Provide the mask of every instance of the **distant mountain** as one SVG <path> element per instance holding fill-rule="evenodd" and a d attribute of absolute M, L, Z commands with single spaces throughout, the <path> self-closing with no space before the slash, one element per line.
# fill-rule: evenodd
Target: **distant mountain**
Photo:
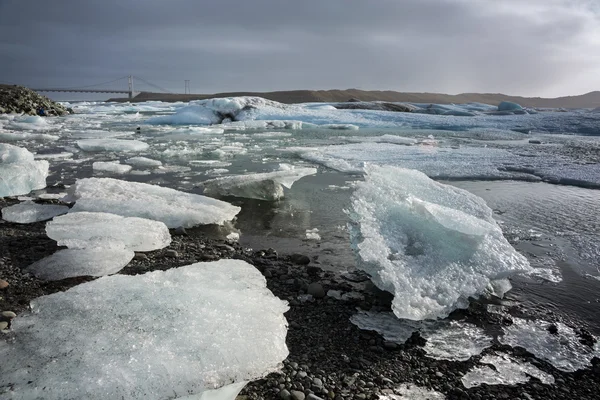
<path fill-rule="evenodd" d="M 352 99 L 364 101 L 377 101 L 445 104 L 478 102 L 495 105 L 503 101 L 512 101 L 526 107 L 551 108 L 593 108 L 600 107 L 600 90 L 581 95 L 552 98 L 528 97 L 513 96 L 496 93 L 466 93 L 455 95 L 432 93 L 418 93 L 387 91 L 367 91 L 355 89 L 345 90 L 305 90 L 262 92 L 236 92 L 209 94 L 172 94 L 145 92 L 139 93 L 133 100 L 134 102 L 153 101 L 164 101 L 169 102 L 197 100 L 211 98 L 243 96 L 257 96 L 283 103 L 324 102 L 345 102 Z M 128 101 L 128 99 L 111 99 L 108 101 Z"/>

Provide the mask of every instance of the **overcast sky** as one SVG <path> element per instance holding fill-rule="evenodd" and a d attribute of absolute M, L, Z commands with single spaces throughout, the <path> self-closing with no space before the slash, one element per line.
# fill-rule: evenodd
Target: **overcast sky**
<path fill-rule="evenodd" d="M 175 92 L 183 92 L 185 79 L 190 79 L 192 92 L 203 93 L 244 90 L 259 91 L 302 89 L 362 89 L 452 93 L 471 92 L 495 92 L 531 96 L 555 96 L 580 94 L 600 89 L 600 0 L 217 0 L 136 0 L 68 1 L 0 0 L 0 82 L 40 86 L 74 87 L 107 81 L 131 74 Z M 152 90 L 140 82 L 139 89 Z M 120 81 L 121 88 L 126 89 L 126 81 Z"/>

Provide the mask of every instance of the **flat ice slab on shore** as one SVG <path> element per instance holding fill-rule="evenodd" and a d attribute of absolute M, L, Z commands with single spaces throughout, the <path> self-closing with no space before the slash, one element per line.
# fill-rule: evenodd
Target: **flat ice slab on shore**
<path fill-rule="evenodd" d="M 280 164 L 280 170 L 266 173 L 258 173 L 243 175 L 229 176 L 212 179 L 204 182 L 204 193 L 211 195 L 226 196 L 231 196 L 264 200 L 277 200 L 285 196 L 283 187 L 291 188 L 293 183 L 305 176 L 313 175 L 317 173 L 317 168 L 305 168 L 295 167 L 288 164 Z"/>
<path fill-rule="evenodd" d="M 0 358 L 2 362 L 0 378 L 0 397 L 15 399 L 142 399 L 169 399 L 210 393 L 220 400 L 233 400 L 244 382 L 260 378 L 279 369 L 288 352 L 286 345 L 287 324 L 284 314 L 288 309 L 287 304 L 273 295 L 266 287 L 266 280 L 255 267 L 241 260 L 221 260 L 216 262 L 194 264 L 166 271 L 157 271 L 135 276 L 115 275 L 79 285 L 69 290 L 38 298 L 32 302 L 32 313 L 20 315 L 13 320 L 14 341 L 0 341 Z M 223 387 L 221 392 L 206 392 Z"/>
<path fill-rule="evenodd" d="M 533 270 L 526 258 L 517 252 L 505 239 L 500 228 L 492 217 L 492 211 L 482 199 L 464 190 L 435 182 L 421 172 L 395 167 L 383 167 L 365 165 L 365 181 L 358 184 L 352 200 L 351 222 L 351 238 L 354 250 L 358 256 L 358 266 L 370 274 L 374 283 L 381 289 L 394 294 L 392 305 L 393 312 L 400 318 L 416 320 L 442 318 L 457 308 L 466 308 L 469 303 L 469 298 L 487 294 L 503 295 L 510 287 L 507 277 L 516 274 L 530 274 Z"/>
<path fill-rule="evenodd" d="M 105 139 L 86 139 L 77 141 L 77 145 L 80 149 L 89 152 L 113 151 L 118 152 L 135 152 L 147 150 L 149 146 L 146 142 L 135 140 Z"/>
<path fill-rule="evenodd" d="M 461 378 L 462 383 L 466 388 L 470 388 L 478 386 L 482 384 L 493 385 L 511 385 L 529 382 L 530 376 L 538 379 L 544 384 L 553 384 L 555 381 L 553 376 L 542 371 L 533 365 L 527 362 L 521 362 L 505 354 L 498 355 L 485 355 L 479 362 L 487 365 L 475 367 Z M 492 364 L 493 368 L 487 366 Z"/>
<path fill-rule="evenodd" d="M 59 215 L 66 214 L 69 210 L 68 206 L 49 204 L 38 204 L 30 202 L 23 202 L 25 203 L 16 204 L 2 209 L 2 219 L 11 222 L 24 224 L 47 220 Z"/>
<path fill-rule="evenodd" d="M 90 243 L 101 238 L 122 242 L 126 248 L 135 251 L 151 251 L 167 247 L 171 242 L 171 237 L 167 227 L 163 222 L 135 217 L 125 217 L 113 214 L 100 212 L 73 212 L 56 218 L 46 224 L 46 233 L 48 237 L 57 241 L 58 246 L 66 246 L 72 249 L 77 249 L 90 247 Z"/>
<path fill-rule="evenodd" d="M 394 394 L 384 395 L 379 396 L 379 400 L 443 400 L 447 398 L 441 393 L 434 390 L 429 389 L 412 384 L 407 383 L 400 386 L 395 390 L 399 395 Z"/>
<path fill-rule="evenodd" d="M 26 194 L 33 190 L 45 188 L 49 169 L 49 163 L 45 160 L 34 160 L 34 155 L 26 149 L 16 146 L 0 143 L 0 197 L 12 196 Z"/>
<path fill-rule="evenodd" d="M 108 178 L 88 178 L 79 180 L 70 188 L 68 200 L 77 202 L 71 211 L 85 211 L 106 212 L 124 216 L 145 218 L 164 222 L 169 228 L 184 227 L 190 227 L 203 224 L 221 224 L 234 218 L 241 209 L 226 202 L 199 195 L 187 193 L 172 189 L 143 183 L 131 182 Z"/>

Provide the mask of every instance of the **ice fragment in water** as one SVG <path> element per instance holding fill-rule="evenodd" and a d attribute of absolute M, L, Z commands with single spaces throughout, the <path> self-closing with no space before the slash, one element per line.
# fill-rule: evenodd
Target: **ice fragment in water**
<path fill-rule="evenodd" d="M 147 143 L 136 140 L 105 139 L 104 139 L 86 139 L 77 141 L 77 146 L 83 150 L 89 152 L 113 151 L 118 152 L 134 152 L 146 150 L 149 146 Z"/>
<path fill-rule="evenodd" d="M 492 211 L 482 199 L 464 190 L 435 182 L 421 172 L 395 167 L 383 167 L 365 165 L 365 181 L 358 184 L 352 200 L 351 222 L 351 238 L 354 250 L 358 256 L 358 266 L 371 275 L 374 283 L 381 289 L 394 294 L 392 308 L 397 317 L 417 320 L 444 317 L 457 308 L 468 307 L 469 298 L 487 294 L 503 295 L 510 287 L 506 278 L 514 274 L 527 274 L 533 271 L 525 257 L 516 252 L 504 237 L 500 228 L 492 217 Z"/>
<path fill-rule="evenodd" d="M 88 178 L 79 180 L 70 188 L 69 201 L 77 201 L 71 211 L 92 211 L 113 213 L 118 215 L 145 218 L 164 222 L 169 228 L 188 227 L 203 224 L 221 224 L 234 218 L 241 208 L 225 202 L 207 197 L 144 183 L 130 182 L 108 178 Z"/>
<path fill-rule="evenodd" d="M 11 222 L 20 223 L 24 224 L 47 220 L 59 215 L 66 214 L 69 210 L 67 206 L 48 204 L 38 204 L 31 202 L 24 202 L 26 203 L 16 204 L 2 209 L 2 219 Z"/>
<path fill-rule="evenodd" d="M 321 240 L 321 237 L 318 232 L 319 232 L 319 229 L 315 228 L 311 229 L 307 229 L 305 233 L 305 236 L 307 240 L 313 240 L 317 241 Z"/>
<path fill-rule="evenodd" d="M 495 385 L 511 385 L 528 382 L 531 376 L 537 378 L 544 384 L 553 384 L 555 380 L 553 376 L 544 372 L 527 362 L 521 362 L 507 355 L 486 355 L 479 361 L 483 364 L 489 364 L 494 366 L 494 370 L 488 366 L 477 366 L 471 370 L 460 379 L 466 388 L 470 388 L 478 386 L 482 384 Z"/>
<path fill-rule="evenodd" d="M 79 285 L 68 290 L 39 298 L 32 302 L 33 313 L 19 315 L 13 321 L 14 341 L 0 341 L 0 357 L 3 361 L 0 377 L 0 396 L 16 399 L 44 398 L 48 400 L 69 399 L 171 399 L 193 395 L 222 400 L 233 400 L 244 382 L 260 378 L 279 369 L 288 352 L 286 345 L 287 323 L 283 313 L 288 310 L 287 304 L 273 295 L 266 287 L 266 280 L 255 267 L 241 260 L 221 260 L 217 262 L 195 264 L 179 268 L 133 276 L 115 275 Z M 216 393 L 210 390 L 224 388 Z"/>
<path fill-rule="evenodd" d="M 34 160 L 34 155 L 26 149 L 12 145 L 0 143 L 0 197 L 12 196 L 26 194 L 33 190 L 46 188 L 46 179 L 48 175 L 49 165 L 48 161 L 44 160 Z"/>
<path fill-rule="evenodd" d="M 230 196 L 259 199 L 262 200 L 277 200 L 284 197 L 284 191 L 282 187 L 291 188 L 294 182 L 305 176 L 317 174 L 317 168 L 300 168 L 291 166 L 287 164 L 280 164 L 280 171 L 221 177 L 206 181 L 203 184 L 205 194 L 221 196 Z"/>
<path fill-rule="evenodd" d="M 100 212 L 74 212 L 58 217 L 46 224 L 46 234 L 52 239 L 56 240 L 59 246 L 66 246 L 70 248 L 83 248 L 90 247 L 90 241 L 102 238 L 122 242 L 126 248 L 136 251 L 150 251 L 167 247 L 171 242 L 171 237 L 167 227 L 163 222 L 136 217 L 125 217 L 113 214 Z"/>
<path fill-rule="evenodd" d="M 93 163 L 92 166 L 93 170 L 97 171 L 101 171 L 110 172 L 117 174 L 124 174 L 132 170 L 132 166 L 118 163 L 120 162 L 105 162 L 99 161 Z"/>
<path fill-rule="evenodd" d="M 162 166 L 162 162 L 161 161 L 148 158 L 144 157 L 133 157 L 126 160 L 126 164 L 132 165 L 139 168 L 143 168 L 158 167 Z"/>

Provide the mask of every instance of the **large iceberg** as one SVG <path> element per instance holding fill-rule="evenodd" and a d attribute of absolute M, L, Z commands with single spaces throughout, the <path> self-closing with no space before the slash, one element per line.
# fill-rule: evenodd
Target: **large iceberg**
<path fill-rule="evenodd" d="M 464 190 L 435 182 L 421 172 L 395 167 L 383 167 L 367 164 L 365 168 L 365 181 L 358 184 L 352 200 L 351 225 L 351 235 L 353 246 L 358 258 L 358 266 L 370 274 L 374 283 L 380 288 L 394 294 L 392 309 L 399 318 L 418 320 L 444 317 L 457 308 L 468 307 L 469 298 L 487 294 L 503 295 L 510 287 L 507 277 L 516 274 L 530 274 L 533 270 L 526 258 L 517 252 L 505 239 L 500 228 L 492 217 L 492 211 L 482 199 Z"/>
<path fill-rule="evenodd" d="M 258 173 L 243 175 L 220 177 L 203 182 L 204 189 L 204 193 L 209 195 L 242 197 L 263 200 L 277 200 L 285 196 L 283 187 L 291 188 L 294 182 L 305 176 L 313 175 L 317 173 L 317 168 L 302 168 L 296 167 L 286 164 L 280 164 L 280 170 L 267 173 Z"/>
<path fill-rule="evenodd" d="M 288 310 L 287 304 L 277 298 L 267 289 L 264 277 L 251 265 L 241 260 L 222 260 L 210 263 L 199 263 L 165 271 L 157 271 L 135 276 L 115 275 L 79 285 L 69 290 L 38 298 L 32 302 L 32 313 L 20 315 L 12 321 L 13 341 L 0 341 L 1 370 L 0 379 L 0 397 L 15 399 L 159 399 L 172 399 L 176 398 L 233 400 L 246 381 L 254 380 L 279 369 L 288 352 L 286 345 L 287 323 L 283 313 Z"/>
<path fill-rule="evenodd" d="M 169 228 L 184 227 L 190 227 L 202 224 L 221 224 L 234 218 L 241 209 L 226 202 L 203 196 L 143 183 L 131 182 L 108 178 L 88 178 L 78 180 L 69 190 L 68 201 L 77 201 L 71 211 L 89 211 L 106 212 L 125 216 L 145 218 L 164 222 Z"/>
<path fill-rule="evenodd" d="M 102 238 L 122 242 L 126 248 L 136 251 L 150 251 L 167 247 L 171 242 L 171 237 L 167 227 L 163 222 L 135 217 L 125 217 L 113 214 L 100 212 L 74 212 L 56 218 L 46 224 L 46 232 L 48 237 L 57 241 L 59 246 L 66 246 L 72 249 L 77 249 L 90 247 L 90 242 Z"/>
<path fill-rule="evenodd" d="M 47 220 L 59 215 L 65 214 L 69 211 L 68 207 L 63 205 L 45 204 L 38 204 L 31 202 L 23 202 L 25 203 L 16 204 L 8 207 L 2 208 L 2 219 L 11 222 L 24 224 Z"/>
<path fill-rule="evenodd" d="M 34 160 L 34 155 L 26 149 L 12 145 L 0 143 L 0 197 L 19 195 L 26 194 L 33 190 L 45 188 L 49 169 L 49 163 L 45 160 Z"/>

